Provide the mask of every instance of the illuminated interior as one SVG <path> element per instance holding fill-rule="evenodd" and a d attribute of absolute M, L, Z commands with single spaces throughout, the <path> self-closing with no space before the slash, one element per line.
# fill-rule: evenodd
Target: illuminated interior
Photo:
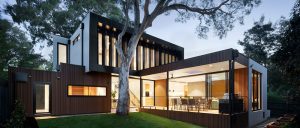
<path fill-rule="evenodd" d="M 106 96 L 106 87 L 102 87 L 90 86 L 75 86 L 69 85 L 68 88 L 68 95 L 71 96 Z"/>

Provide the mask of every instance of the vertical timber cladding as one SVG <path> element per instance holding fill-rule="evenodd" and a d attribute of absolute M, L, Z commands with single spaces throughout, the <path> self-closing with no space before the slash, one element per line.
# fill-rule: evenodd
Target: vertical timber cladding
<path fill-rule="evenodd" d="M 161 79 L 163 80 L 155 80 L 154 89 L 155 87 L 155 106 L 167 107 L 167 93 L 166 95 L 167 90 L 166 79 Z"/>
<path fill-rule="evenodd" d="M 104 73 L 85 73 L 84 67 L 73 65 L 65 64 L 61 64 L 61 71 L 59 72 L 44 71 L 27 69 L 21 68 L 10 68 L 9 75 L 9 86 L 14 85 L 13 76 L 15 72 L 24 72 L 28 73 L 29 78 L 26 83 L 16 83 L 16 98 L 21 100 L 21 101 L 25 107 L 25 111 L 28 116 L 34 116 L 34 106 L 33 91 L 34 83 L 41 83 L 45 82 L 50 84 L 51 91 L 50 100 L 50 111 L 52 115 L 60 115 L 77 114 L 94 113 L 111 112 L 111 102 L 110 98 L 111 94 L 111 88 L 110 86 L 111 78 L 110 74 Z M 68 91 L 67 85 L 82 85 L 97 86 L 106 87 L 106 96 L 68 96 Z"/>

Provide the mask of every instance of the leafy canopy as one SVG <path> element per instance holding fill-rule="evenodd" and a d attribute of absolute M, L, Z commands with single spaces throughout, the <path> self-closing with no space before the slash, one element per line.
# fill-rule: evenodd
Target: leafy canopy
<path fill-rule="evenodd" d="M 52 45 L 52 35 L 59 35 L 65 37 L 70 37 L 79 25 L 81 21 L 88 12 L 94 12 L 100 15 L 102 15 L 114 20 L 118 20 L 122 19 L 122 13 L 113 0 L 52 0 L 17 0 L 16 4 L 10 5 L 6 5 L 5 12 L 11 16 L 14 22 L 23 25 L 30 34 L 34 44 L 38 42 L 46 40 L 48 43 L 48 45 Z"/>

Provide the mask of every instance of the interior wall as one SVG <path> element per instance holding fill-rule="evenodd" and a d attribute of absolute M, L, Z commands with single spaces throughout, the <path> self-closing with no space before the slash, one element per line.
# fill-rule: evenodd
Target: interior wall
<path fill-rule="evenodd" d="M 245 106 L 245 110 L 248 110 L 248 101 L 245 101 L 248 100 L 248 70 L 247 68 L 243 68 L 241 69 L 237 69 L 235 70 L 234 79 L 234 87 L 235 85 L 234 90 L 235 94 L 239 94 L 237 95 L 242 96 L 243 100 L 245 100 L 244 105 Z"/>
<path fill-rule="evenodd" d="M 184 91 L 185 87 L 187 84 L 182 82 L 169 82 L 169 88 L 170 92 L 169 93 L 169 97 L 174 97 L 183 96 L 185 95 Z"/>
<path fill-rule="evenodd" d="M 217 98 L 223 98 L 224 94 L 226 91 L 226 80 L 219 80 L 215 81 L 212 81 L 212 97 Z"/>
<path fill-rule="evenodd" d="M 187 96 L 205 96 L 205 82 L 203 81 L 199 82 L 192 82 L 188 83 L 187 88 L 188 88 L 187 91 Z"/>
<path fill-rule="evenodd" d="M 166 90 L 167 92 L 166 88 L 167 90 L 166 85 L 166 81 L 167 83 L 166 79 L 162 79 L 164 80 L 156 80 L 155 83 L 155 106 L 165 106 L 163 107 L 167 106 L 167 97 Z"/>

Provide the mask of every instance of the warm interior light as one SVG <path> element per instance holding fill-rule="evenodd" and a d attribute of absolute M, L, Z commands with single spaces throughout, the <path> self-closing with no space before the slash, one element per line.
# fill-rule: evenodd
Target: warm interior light
<path fill-rule="evenodd" d="M 104 25 L 100 22 L 98 22 L 98 26 L 101 27 Z"/>
<path fill-rule="evenodd" d="M 213 67 L 212 63 L 211 65 L 210 63 L 209 67 Z"/>
<path fill-rule="evenodd" d="M 110 29 L 110 26 L 108 25 L 104 26 L 107 28 L 105 29 Z"/>
<path fill-rule="evenodd" d="M 116 31 L 116 28 L 113 28 L 113 31 Z"/>

